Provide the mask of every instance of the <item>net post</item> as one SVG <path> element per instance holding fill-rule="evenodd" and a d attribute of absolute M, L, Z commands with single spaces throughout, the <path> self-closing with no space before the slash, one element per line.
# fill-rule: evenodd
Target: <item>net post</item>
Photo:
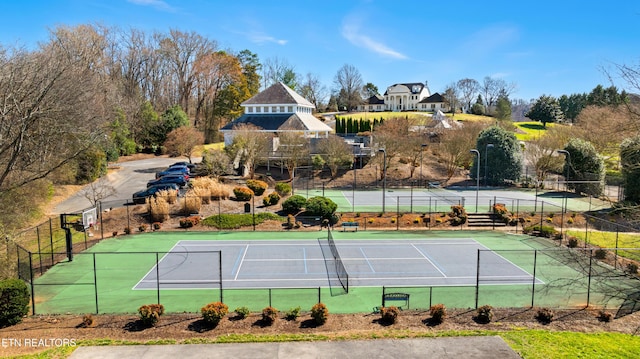
<path fill-rule="evenodd" d="M 318 303 L 321 303 L 321 287 L 319 287 L 317 288 L 318 294 Z"/>
<path fill-rule="evenodd" d="M 538 250 L 534 250 L 534 254 L 532 282 L 532 292 L 531 305 L 532 309 L 534 307 L 535 295 L 535 284 L 536 278 L 537 258 L 537 254 Z"/>
<path fill-rule="evenodd" d="M 219 299 L 221 303 L 224 303 L 223 299 L 223 295 L 222 276 L 222 256 L 221 251 L 217 251 L 218 255 L 219 269 L 219 288 L 220 292 Z"/>

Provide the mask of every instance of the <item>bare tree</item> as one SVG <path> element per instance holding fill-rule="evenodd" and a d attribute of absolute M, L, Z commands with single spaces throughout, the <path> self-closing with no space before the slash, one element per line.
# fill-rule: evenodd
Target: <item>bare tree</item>
<path fill-rule="evenodd" d="M 222 175 L 232 173 L 233 170 L 230 158 L 225 151 L 216 149 L 214 150 L 207 150 L 203 153 L 202 164 L 205 172 L 210 176 L 217 178 Z"/>
<path fill-rule="evenodd" d="M 329 93 L 326 87 L 320 81 L 317 75 L 311 73 L 307 73 L 301 85 L 300 92 L 301 95 L 310 102 L 314 104 L 317 110 L 319 110 L 326 99 Z"/>
<path fill-rule="evenodd" d="M 232 144 L 224 149 L 232 160 L 235 166 L 242 163 L 249 172 L 249 177 L 253 179 L 256 164 L 260 158 L 264 158 L 269 154 L 271 135 L 265 132 L 260 132 L 258 127 L 252 125 L 242 124 L 234 127 L 234 136 Z"/>
<path fill-rule="evenodd" d="M 493 114 L 493 109 L 499 97 L 503 96 L 508 98 L 512 94 L 516 88 L 516 85 L 513 83 L 507 83 L 506 80 L 493 78 L 487 75 L 483 80 L 483 82 L 480 86 L 480 91 L 483 95 L 483 96 L 487 110 L 487 114 Z"/>
<path fill-rule="evenodd" d="M 167 152 L 171 155 L 187 157 L 190 163 L 192 162 L 192 156 L 196 146 L 204 144 L 204 135 L 194 127 L 188 126 L 182 126 L 168 133 L 167 138 L 164 144 Z"/>
<path fill-rule="evenodd" d="M 159 51 L 163 56 L 166 61 L 171 72 L 166 75 L 174 79 L 177 90 L 177 98 L 175 99 L 186 113 L 189 114 L 190 104 L 190 99 L 195 80 L 196 74 L 194 68 L 194 64 L 197 59 L 206 54 L 213 52 L 217 47 L 216 43 L 203 37 L 195 32 L 187 33 L 175 29 L 171 29 L 168 34 L 161 38 Z"/>
<path fill-rule="evenodd" d="M 286 130 L 278 133 L 278 146 L 276 150 L 280 154 L 289 173 L 291 179 L 293 179 L 295 168 L 309 158 L 310 153 L 308 140 L 304 137 L 302 132 L 291 129 L 292 130 Z"/>
<path fill-rule="evenodd" d="M 334 78 L 334 83 L 337 88 L 337 92 L 342 96 L 341 102 L 347 106 L 347 110 L 350 111 L 358 106 L 362 100 L 360 94 L 360 92 L 363 87 L 363 83 L 361 75 L 357 68 L 352 65 L 345 64 L 339 69 Z"/>
<path fill-rule="evenodd" d="M 475 99 L 480 88 L 480 84 L 474 79 L 466 78 L 458 81 L 456 85 L 461 94 L 461 99 L 464 105 L 464 112 L 468 112 L 471 108 L 471 102 Z"/>
<path fill-rule="evenodd" d="M 459 101 L 458 96 L 459 98 L 459 91 L 456 83 L 451 83 L 445 88 L 443 96 L 446 104 L 450 108 L 450 112 L 455 115 L 455 113 L 458 107 Z"/>
<path fill-rule="evenodd" d="M 476 122 L 468 122 L 462 127 L 455 128 L 442 132 L 440 139 L 440 143 L 436 145 L 434 150 L 443 161 L 446 167 L 447 177 L 445 181 L 449 180 L 462 168 L 468 168 L 472 160 L 472 155 L 469 151 L 474 148 L 479 134 L 486 125 Z"/>
<path fill-rule="evenodd" d="M 412 120 L 406 117 L 386 118 L 383 124 L 375 129 L 374 136 L 374 146 L 385 150 L 387 162 L 386 165 L 387 169 L 392 164 L 394 159 L 402 156 L 410 150 L 410 146 L 407 146 L 407 140 L 410 136 L 410 128 L 413 123 Z M 377 156 L 376 161 L 383 161 L 383 157 Z M 381 178 L 384 174 L 384 171 L 381 172 Z"/>
<path fill-rule="evenodd" d="M 319 146 L 319 150 L 331 172 L 332 179 L 336 177 L 340 166 L 350 166 L 353 162 L 353 152 L 350 146 L 339 136 L 332 134 L 325 139 L 320 140 Z"/>
<path fill-rule="evenodd" d="M 103 178 L 101 178 L 89 184 L 83 188 L 79 193 L 88 200 L 91 204 L 91 206 L 96 206 L 98 202 L 99 202 L 115 194 L 116 190 L 108 181 Z"/>
<path fill-rule="evenodd" d="M 264 64 L 262 66 L 263 75 L 262 73 L 263 89 L 265 89 L 274 84 L 281 82 L 295 90 L 298 75 L 295 72 L 295 68 L 287 62 L 287 60 L 276 57 L 272 57 L 265 60 Z"/>

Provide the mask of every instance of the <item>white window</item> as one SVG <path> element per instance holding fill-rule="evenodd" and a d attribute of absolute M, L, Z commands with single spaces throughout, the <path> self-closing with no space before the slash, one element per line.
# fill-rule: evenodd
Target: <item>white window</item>
<path fill-rule="evenodd" d="M 268 106 L 264 106 L 263 108 L 263 112 L 266 113 L 268 113 Z"/>
<path fill-rule="evenodd" d="M 260 113 L 261 112 L 261 108 L 260 107 L 256 107 L 256 113 Z"/>
<path fill-rule="evenodd" d="M 293 106 L 288 106 L 288 112 L 293 112 Z"/>
<path fill-rule="evenodd" d="M 274 113 L 278 112 L 277 111 L 277 107 L 276 106 L 272 106 L 271 108 L 271 112 Z"/>
<path fill-rule="evenodd" d="M 253 107 L 248 107 L 247 110 L 248 113 L 252 113 L 253 111 Z"/>
<path fill-rule="evenodd" d="M 280 112 L 284 113 L 285 111 L 285 107 L 284 106 L 280 106 Z"/>

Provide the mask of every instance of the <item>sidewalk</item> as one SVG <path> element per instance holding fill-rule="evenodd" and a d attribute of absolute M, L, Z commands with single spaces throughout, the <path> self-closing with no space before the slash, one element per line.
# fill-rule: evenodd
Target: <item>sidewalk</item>
<path fill-rule="evenodd" d="M 405 339 L 389 339 L 341 341 L 260 343 L 216 344 L 110 346 L 98 347 L 80 347 L 68 358 L 73 359 L 122 359 L 129 358 L 152 359 L 197 358 L 248 358 L 255 359 L 280 358 L 284 359 L 297 358 L 346 358 L 357 359 L 390 358 L 472 359 L 516 359 L 520 358 L 499 336 L 491 337 L 456 337 Z"/>

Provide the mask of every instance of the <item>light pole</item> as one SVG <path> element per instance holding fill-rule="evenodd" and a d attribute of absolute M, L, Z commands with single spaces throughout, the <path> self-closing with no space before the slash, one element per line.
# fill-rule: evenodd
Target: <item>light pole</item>
<path fill-rule="evenodd" d="M 485 147 L 485 168 L 484 181 L 484 185 L 487 186 L 487 182 L 488 164 L 488 149 L 494 147 L 494 145 L 490 143 L 487 143 Z"/>
<path fill-rule="evenodd" d="M 385 211 L 385 206 L 386 186 L 386 150 L 383 148 L 378 151 L 383 153 L 383 184 L 382 203 L 382 210 L 383 214 Z"/>
<path fill-rule="evenodd" d="M 478 207 L 479 187 L 479 182 L 480 162 L 480 153 L 477 149 L 473 149 L 469 151 L 471 152 L 469 153 L 475 153 L 477 157 L 477 165 L 476 170 L 477 168 L 476 179 L 476 212 L 478 212 Z"/>
<path fill-rule="evenodd" d="M 427 148 L 427 144 L 421 144 L 420 161 L 420 186 L 423 186 L 423 176 L 422 172 L 423 162 L 423 151 L 426 146 Z"/>
<path fill-rule="evenodd" d="M 566 150 L 559 150 L 555 151 L 559 154 L 562 154 L 566 156 L 567 164 L 566 163 L 565 184 L 565 206 L 563 211 L 566 212 L 566 208 L 568 204 L 568 184 L 569 168 L 571 165 L 571 158 L 570 153 Z"/>

